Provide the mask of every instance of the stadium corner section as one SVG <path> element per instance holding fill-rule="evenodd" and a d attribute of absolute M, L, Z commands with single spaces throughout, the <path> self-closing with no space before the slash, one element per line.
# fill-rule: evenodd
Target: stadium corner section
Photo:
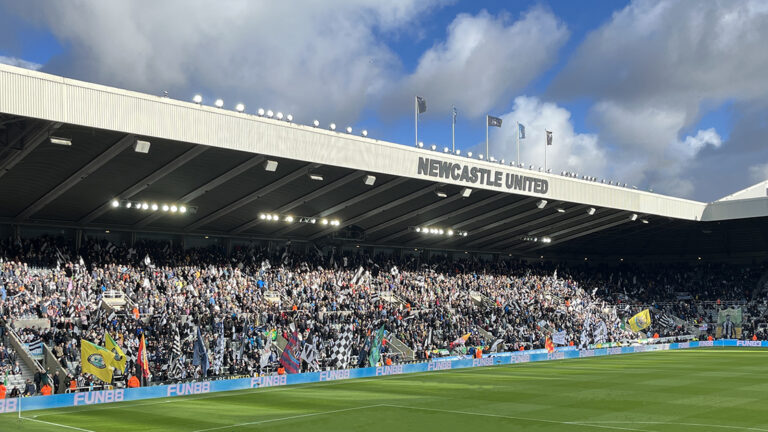
<path fill-rule="evenodd" d="M 757 347 L 768 348 L 768 341 L 747 341 L 727 339 L 711 341 L 698 341 L 579 350 L 567 347 L 548 354 L 545 350 L 497 353 L 481 358 L 440 359 L 429 362 L 354 369 L 334 370 L 259 377 L 184 383 L 128 389 L 120 389 L 20 398 L 11 398 L 0 400 L 0 414 L 57 408 L 62 408 L 118 402 L 230 391 L 349 379 L 447 370 L 567 359 L 707 347 Z"/>

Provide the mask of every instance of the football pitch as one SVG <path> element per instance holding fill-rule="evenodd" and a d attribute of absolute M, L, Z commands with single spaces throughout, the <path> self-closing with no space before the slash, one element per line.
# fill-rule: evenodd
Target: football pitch
<path fill-rule="evenodd" d="M 140 431 L 358 431 L 592 431 L 768 431 L 768 350 L 740 349 L 699 349 L 668 351 L 455 370 L 319 383 L 51 410 L 25 412 L 20 421 L 15 414 L 0 415 L 0 431 L 91 431 L 95 432 Z"/>

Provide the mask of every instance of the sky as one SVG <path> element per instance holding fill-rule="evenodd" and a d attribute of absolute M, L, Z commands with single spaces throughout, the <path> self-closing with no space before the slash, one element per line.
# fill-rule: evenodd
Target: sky
<path fill-rule="evenodd" d="M 426 146 L 451 147 L 452 107 L 457 108 L 456 147 L 464 155 L 485 153 L 486 115 L 502 118 L 502 128 L 489 128 L 490 156 L 508 162 L 517 160 L 517 122 L 526 126 L 526 138 L 520 141 L 520 162 L 537 167 L 545 165 L 545 130 L 553 131 L 553 145 L 546 149 L 546 164 L 555 172 L 569 171 L 690 199 L 712 201 L 768 178 L 768 22 L 768 2 L 761 0 L 726 1 L 650 0 L 583 1 L 340 0 L 279 2 L 264 0 L 122 0 L 24 1 L 0 0 L 0 62 L 87 81 L 186 100 L 200 93 L 206 105 L 221 97 L 227 110 L 242 102 L 251 114 L 262 108 L 292 114 L 297 123 L 352 126 L 355 134 L 366 128 L 369 137 L 414 146 L 414 96 L 426 98 L 428 111 L 419 116 L 419 138 Z"/>

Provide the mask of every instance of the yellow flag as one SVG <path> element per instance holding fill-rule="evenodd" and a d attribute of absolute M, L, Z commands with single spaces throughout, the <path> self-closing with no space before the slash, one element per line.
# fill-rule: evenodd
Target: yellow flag
<path fill-rule="evenodd" d="M 629 319 L 629 324 L 632 331 L 637 332 L 650 326 L 651 322 L 650 314 L 648 309 L 646 309 Z"/>
<path fill-rule="evenodd" d="M 100 379 L 106 383 L 111 383 L 113 372 L 113 365 L 110 359 L 114 358 L 114 354 L 104 348 L 94 344 L 81 338 L 81 362 L 82 372 L 91 374 Z"/>
<path fill-rule="evenodd" d="M 126 362 L 127 360 L 125 355 L 123 351 L 116 343 L 108 332 L 105 332 L 105 348 L 113 353 L 111 360 L 112 365 L 123 373 L 125 373 Z"/>

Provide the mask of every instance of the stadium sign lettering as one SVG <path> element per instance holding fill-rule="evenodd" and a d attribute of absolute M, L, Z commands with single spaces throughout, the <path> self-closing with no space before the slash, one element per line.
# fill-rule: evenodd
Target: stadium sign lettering
<path fill-rule="evenodd" d="M 251 388 L 264 387 L 284 386 L 287 385 L 287 375 L 279 375 L 277 376 L 266 376 L 256 377 L 251 379 Z"/>
<path fill-rule="evenodd" d="M 111 390 L 91 392 L 84 392 L 76 393 L 74 399 L 74 406 L 83 405 L 87 405 L 104 403 L 115 402 L 120 402 L 124 400 L 124 390 Z"/>
<path fill-rule="evenodd" d="M 428 372 L 429 371 L 448 370 L 452 368 L 452 363 L 449 361 L 435 361 L 428 363 L 427 368 Z"/>
<path fill-rule="evenodd" d="M 527 353 L 522 355 L 514 355 L 510 356 L 510 364 L 526 363 L 530 362 L 530 357 Z"/>
<path fill-rule="evenodd" d="M 548 181 L 544 179 L 504 172 L 497 170 L 472 166 L 430 158 L 419 157 L 418 168 L 418 174 L 422 175 L 474 184 L 485 185 L 495 187 L 504 187 L 509 190 L 547 194 L 548 190 Z"/>
<path fill-rule="evenodd" d="M 173 384 L 168 386 L 167 392 L 167 396 L 180 395 L 185 395 L 206 393 L 210 392 L 210 382 L 198 382 L 194 383 Z"/>
<path fill-rule="evenodd" d="M 558 351 L 555 352 L 547 354 L 547 360 L 560 360 L 565 358 L 564 352 Z"/>
<path fill-rule="evenodd" d="M 18 408 L 18 398 L 9 398 L 7 399 L 0 399 L 0 413 L 4 413 L 15 412 Z"/>
<path fill-rule="evenodd" d="M 698 344 L 699 347 L 713 347 L 714 345 L 714 341 L 699 341 Z"/>
<path fill-rule="evenodd" d="M 333 370 L 329 371 L 322 371 L 320 374 L 320 381 L 328 381 L 346 379 L 350 379 L 350 370 Z"/>
<path fill-rule="evenodd" d="M 737 346 L 757 347 L 761 347 L 762 346 L 760 341 L 743 341 L 739 340 L 738 342 L 737 340 Z"/>
<path fill-rule="evenodd" d="M 403 365 L 394 365 L 392 366 L 377 367 L 375 373 L 376 376 L 395 375 L 404 373 Z"/>
<path fill-rule="evenodd" d="M 494 359 L 490 357 L 486 357 L 486 358 L 473 359 L 473 363 L 472 367 L 491 366 L 494 364 Z"/>

